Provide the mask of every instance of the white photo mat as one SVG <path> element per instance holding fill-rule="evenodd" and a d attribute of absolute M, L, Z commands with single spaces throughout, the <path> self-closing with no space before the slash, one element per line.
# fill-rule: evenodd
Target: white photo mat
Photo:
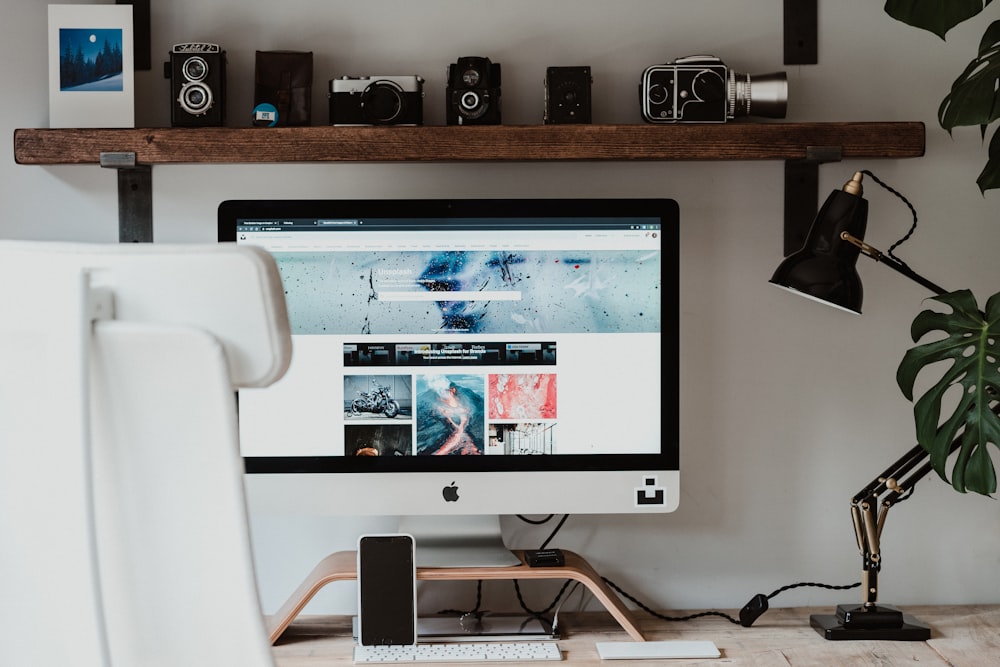
<path fill-rule="evenodd" d="M 87 127 L 132 128 L 135 122 L 132 5 L 48 5 L 49 80 L 49 126 L 53 128 Z"/>

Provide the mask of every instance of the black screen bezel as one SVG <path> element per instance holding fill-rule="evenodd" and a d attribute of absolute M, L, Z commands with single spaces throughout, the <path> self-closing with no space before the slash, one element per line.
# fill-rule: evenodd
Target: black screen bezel
<path fill-rule="evenodd" d="M 218 242 L 236 242 L 239 221 L 249 219 L 357 218 L 434 219 L 461 218 L 560 218 L 593 217 L 659 218 L 662 260 L 661 342 L 662 348 L 661 386 L 662 406 L 660 415 L 628 415 L 627 378 L 623 378 L 622 405 L 608 408 L 637 419 L 656 418 L 661 419 L 661 446 L 659 454 L 606 454 L 541 456 L 435 457 L 357 457 L 329 456 L 244 457 L 245 471 L 250 474 L 396 472 L 443 472 L 655 470 L 679 470 L 679 418 L 680 246 L 679 207 L 675 199 L 663 198 L 535 199 L 486 198 L 482 199 L 242 199 L 222 201 L 218 208 Z"/>

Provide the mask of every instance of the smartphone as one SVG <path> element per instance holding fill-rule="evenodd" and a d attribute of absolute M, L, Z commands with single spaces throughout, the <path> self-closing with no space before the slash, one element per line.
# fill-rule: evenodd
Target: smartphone
<path fill-rule="evenodd" d="M 358 641 L 363 646 L 385 645 L 415 645 L 417 640 L 416 587 L 415 547 L 413 537 L 407 534 L 360 535 L 357 548 L 358 602 Z"/>

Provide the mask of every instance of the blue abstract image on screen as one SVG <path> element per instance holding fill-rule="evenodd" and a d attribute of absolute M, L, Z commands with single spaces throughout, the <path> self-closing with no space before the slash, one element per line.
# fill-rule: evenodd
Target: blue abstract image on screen
<path fill-rule="evenodd" d="M 274 252 L 287 288 L 286 293 L 293 334 L 506 333 L 572 333 L 659 332 L 661 255 L 658 251 L 618 250 L 575 252 L 534 250 L 522 252 L 472 251 L 430 252 Z"/>
<path fill-rule="evenodd" d="M 432 256 L 418 279 L 420 286 L 431 292 L 484 292 L 493 289 L 510 287 L 520 280 L 520 276 L 512 270 L 513 266 L 524 262 L 523 256 L 515 253 L 503 252 L 482 254 L 462 251 L 447 251 Z M 482 300 L 452 300 L 436 302 L 442 316 L 442 329 L 478 333 L 490 301 L 488 297 Z"/>

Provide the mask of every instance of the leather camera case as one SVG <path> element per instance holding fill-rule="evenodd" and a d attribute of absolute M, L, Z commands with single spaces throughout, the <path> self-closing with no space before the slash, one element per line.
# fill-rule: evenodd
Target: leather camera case
<path fill-rule="evenodd" d="M 255 60 L 255 73 L 254 104 L 270 103 L 278 110 L 277 126 L 309 125 L 311 121 L 311 94 L 313 71 L 313 52 L 289 51 L 256 51 Z"/>

